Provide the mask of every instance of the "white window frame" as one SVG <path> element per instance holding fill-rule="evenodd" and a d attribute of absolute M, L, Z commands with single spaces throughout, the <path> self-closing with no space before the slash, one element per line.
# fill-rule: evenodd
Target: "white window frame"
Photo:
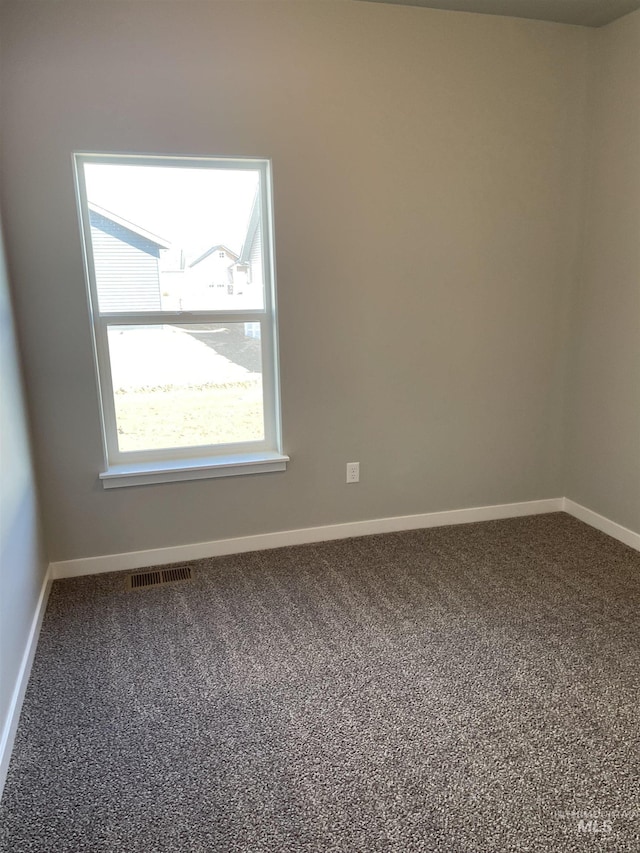
<path fill-rule="evenodd" d="M 89 308 L 91 321 L 97 382 L 99 391 L 105 469 L 98 474 L 105 488 L 285 470 L 289 457 L 282 452 L 277 332 L 277 313 L 273 243 L 271 163 L 269 159 L 229 157 L 193 157 L 92 153 L 73 154 L 80 228 L 82 237 Z M 261 220 L 263 235 L 264 293 L 263 308 L 258 310 L 242 309 L 236 310 L 121 312 L 109 313 L 100 311 L 94 265 L 90 222 L 84 170 L 84 164 L 145 165 L 258 171 L 260 176 Z M 194 447 L 123 452 L 118 449 L 116 417 L 108 343 L 108 326 L 188 325 L 257 322 L 261 331 L 262 383 L 265 436 L 262 441 Z"/>

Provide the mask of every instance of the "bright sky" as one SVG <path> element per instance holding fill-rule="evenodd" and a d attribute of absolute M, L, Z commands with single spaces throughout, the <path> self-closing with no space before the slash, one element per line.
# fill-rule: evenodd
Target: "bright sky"
<path fill-rule="evenodd" d="M 259 178 L 258 170 L 239 170 L 110 164 L 84 164 L 88 200 L 172 243 L 174 247 L 183 248 L 189 257 L 193 257 L 215 244 L 222 243 L 238 253 L 242 246 Z"/>

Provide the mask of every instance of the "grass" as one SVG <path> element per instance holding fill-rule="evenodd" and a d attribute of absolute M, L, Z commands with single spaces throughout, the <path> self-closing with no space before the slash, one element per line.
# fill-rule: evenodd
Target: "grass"
<path fill-rule="evenodd" d="M 119 447 L 122 452 L 142 450 L 230 443 L 260 440 L 264 437 L 262 386 L 260 379 L 219 385 L 173 386 L 119 390 L 115 395 L 115 400 Z"/>

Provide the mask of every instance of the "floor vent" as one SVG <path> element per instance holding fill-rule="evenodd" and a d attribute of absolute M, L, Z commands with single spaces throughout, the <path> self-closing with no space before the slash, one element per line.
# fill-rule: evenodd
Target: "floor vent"
<path fill-rule="evenodd" d="M 192 572 L 190 567 L 182 567 L 142 572 L 133 574 L 128 576 L 126 581 L 127 589 L 131 590 L 159 586 L 167 584 L 192 580 Z"/>
<path fill-rule="evenodd" d="M 191 568 L 184 566 L 180 567 L 162 570 L 162 583 L 172 583 L 180 581 L 192 580 Z"/>

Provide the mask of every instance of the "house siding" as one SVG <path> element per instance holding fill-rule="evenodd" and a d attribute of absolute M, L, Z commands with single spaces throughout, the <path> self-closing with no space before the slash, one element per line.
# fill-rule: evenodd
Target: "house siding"
<path fill-rule="evenodd" d="M 92 210 L 90 216 L 92 247 L 100 312 L 161 310 L 161 296 L 159 270 L 159 246 Z"/>
<path fill-rule="evenodd" d="M 250 258 L 250 280 L 253 288 L 264 287 L 264 274 L 263 263 L 262 240 L 262 223 L 258 222 L 251 245 Z"/>

